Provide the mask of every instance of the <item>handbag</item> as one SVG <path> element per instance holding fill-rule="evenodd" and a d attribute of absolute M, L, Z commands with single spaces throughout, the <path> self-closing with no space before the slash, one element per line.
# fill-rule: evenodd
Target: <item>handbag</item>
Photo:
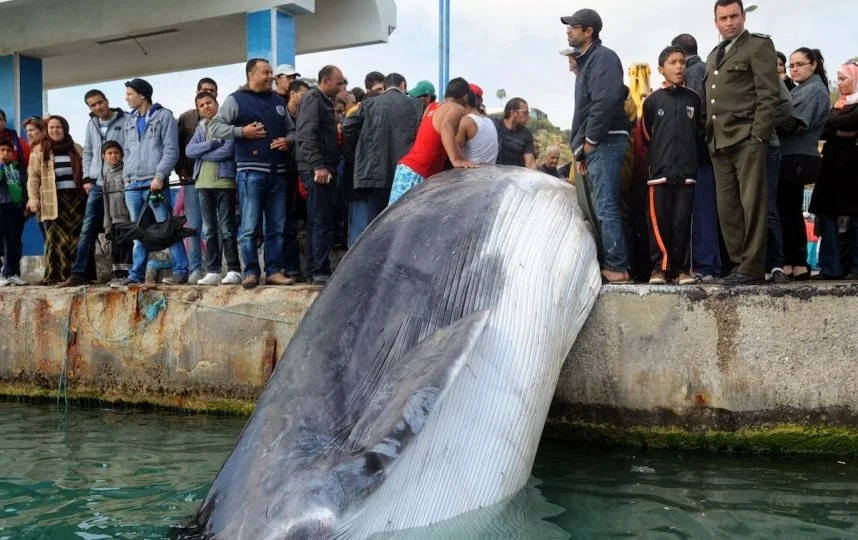
<path fill-rule="evenodd" d="M 800 185 L 815 184 L 819 177 L 822 166 L 822 159 L 817 156 L 791 154 L 783 156 L 781 167 L 781 182 Z"/>

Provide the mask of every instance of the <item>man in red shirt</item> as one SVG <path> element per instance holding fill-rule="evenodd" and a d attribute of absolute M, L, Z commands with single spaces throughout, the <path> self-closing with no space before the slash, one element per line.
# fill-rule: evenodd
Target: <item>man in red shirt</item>
<path fill-rule="evenodd" d="M 442 171 L 448 158 L 453 166 L 459 168 L 474 168 L 478 165 L 465 159 L 462 149 L 457 145 L 455 139 L 461 119 L 465 116 L 465 106 L 470 90 L 469 84 L 464 78 L 455 78 L 448 83 L 444 102 L 430 104 L 425 112 L 414 143 L 409 153 L 402 158 L 396 169 L 389 204 L 392 204 L 413 187 L 428 178 Z"/>

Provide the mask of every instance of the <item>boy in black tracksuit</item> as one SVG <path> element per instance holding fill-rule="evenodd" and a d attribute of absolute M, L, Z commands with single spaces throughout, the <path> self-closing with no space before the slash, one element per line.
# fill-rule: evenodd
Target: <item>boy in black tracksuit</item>
<path fill-rule="evenodd" d="M 680 47 L 667 47 L 659 57 L 659 71 L 665 78 L 664 86 L 649 96 L 643 103 L 643 125 L 648 152 L 648 192 L 650 247 L 650 256 L 653 266 L 650 284 L 665 284 L 669 278 L 675 277 L 679 285 L 696 283 L 690 272 L 690 247 L 693 198 L 703 137 L 703 115 L 700 96 L 684 86 L 686 58 Z"/>

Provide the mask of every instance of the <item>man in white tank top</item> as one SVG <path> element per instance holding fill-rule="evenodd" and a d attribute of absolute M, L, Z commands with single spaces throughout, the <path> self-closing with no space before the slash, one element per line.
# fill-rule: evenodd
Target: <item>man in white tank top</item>
<path fill-rule="evenodd" d="M 478 164 L 495 164 L 498 153 L 498 140 L 497 131 L 493 121 L 480 112 L 483 98 L 483 90 L 475 84 L 471 83 L 468 101 L 465 107 L 467 113 L 461 120 L 456 137 L 457 144 L 462 147 L 466 159 Z"/>

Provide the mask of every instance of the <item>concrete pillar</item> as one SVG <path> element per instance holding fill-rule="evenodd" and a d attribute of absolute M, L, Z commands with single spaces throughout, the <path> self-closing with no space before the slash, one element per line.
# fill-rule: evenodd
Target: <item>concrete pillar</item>
<path fill-rule="evenodd" d="M 281 63 L 295 65 L 296 37 L 294 18 L 276 8 L 270 9 L 247 13 L 246 23 L 247 35 L 247 59 L 254 58 L 260 58 L 267 59 L 274 68 Z"/>
<path fill-rule="evenodd" d="M 43 116 L 43 76 L 41 59 L 13 53 L 12 55 L 0 55 L 0 107 L 5 112 L 7 119 L 7 127 L 14 130 L 23 137 L 21 122 L 25 119 L 32 116 Z M 29 219 L 26 224 L 23 237 L 23 256 L 37 256 L 43 254 L 44 241 L 35 219 Z"/>
<path fill-rule="evenodd" d="M 43 109 L 42 59 L 16 54 L 0 56 L 0 106 L 6 114 L 8 127 L 14 129 L 20 133 L 20 123 L 26 118 L 32 116 L 41 116 Z"/>

